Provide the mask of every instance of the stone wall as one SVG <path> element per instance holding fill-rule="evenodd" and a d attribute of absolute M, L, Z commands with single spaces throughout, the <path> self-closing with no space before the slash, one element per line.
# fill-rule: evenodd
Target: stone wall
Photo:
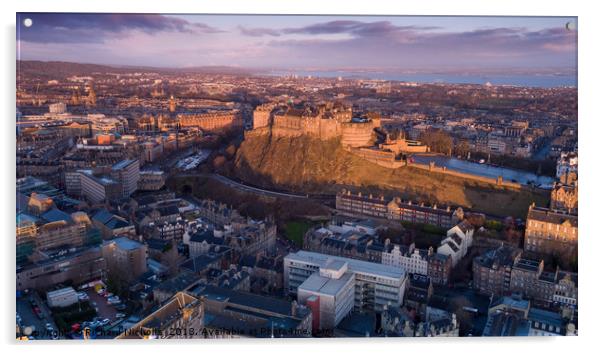
<path fill-rule="evenodd" d="M 386 168 L 394 169 L 399 168 L 406 165 L 405 161 L 395 159 L 395 153 L 388 151 L 384 151 L 379 149 L 373 148 L 359 147 L 361 148 L 349 148 L 348 151 L 356 155 L 361 158 L 366 160 L 372 163 L 382 166 Z"/>

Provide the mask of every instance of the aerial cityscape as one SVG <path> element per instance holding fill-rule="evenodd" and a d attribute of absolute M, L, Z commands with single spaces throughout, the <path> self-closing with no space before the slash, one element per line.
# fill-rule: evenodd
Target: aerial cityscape
<path fill-rule="evenodd" d="M 293 338 L 372 337 L 567 336 L 578 336 L 578 156 L 577 17 L 490 17 L 95 14 L 91 13 L 17 13 L 16 112 L 16 339 L 20 340 Z"/>

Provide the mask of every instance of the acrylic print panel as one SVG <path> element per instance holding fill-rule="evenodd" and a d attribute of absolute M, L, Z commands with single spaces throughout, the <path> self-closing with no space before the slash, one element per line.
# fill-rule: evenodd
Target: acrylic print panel
<path fill-rule="evenodd" d="M 17 185 L 16 274 L 17 339 L 210 339 L 217 338 L 511 336 L 577 335 L 577 239 L 578 201 L 576 17 L 344 16 L 46 13 L 17 13 L 16 152 Z"/>

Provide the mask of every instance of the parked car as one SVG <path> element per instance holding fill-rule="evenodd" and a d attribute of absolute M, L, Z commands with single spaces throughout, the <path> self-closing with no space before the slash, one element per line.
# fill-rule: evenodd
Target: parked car
<path fill-rule="evenodd" d="M 126 314 L 122 313 L 119 313 L 115 314 L 115 317 L 118 318 L 122 318 L 126 317 Z"/>
<path fill-rule="evenodd" d="M 110 320 L 107 318 L 106 318 L 102 320 L 101 319 L 100 323 L 103 327 L 104 326 L 110 323 Z"/>

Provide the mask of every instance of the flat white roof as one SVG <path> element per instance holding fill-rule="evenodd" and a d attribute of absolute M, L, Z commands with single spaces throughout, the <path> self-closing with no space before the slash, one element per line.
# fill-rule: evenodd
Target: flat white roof
<path fill-rule="evenodd" d="M 311 292 L 334 296 L 341 291 L 341 289 L 354 277 L 353 273 L 348 272 L 339 278 L 338 279 L 334 279 L 322 276 L 317 272 L 315 272 L 302 283 L 298 288 L 298 290 L 303 290 Z"/>
<path fill-rule="evenodd" d="M 288 254 L 285 259 L 317 265 L 322 268 L 327 268 L 329 259 L 334 260 L 342 261 L 347 263 L 349 271 L 356 273 L 367 275 L 372 275 L 382 277 L 386 277 L 398 280 L 405 277 L 406 273 L 403 269 L 387 265 L 336 256 L 301 250 L 299 252 Z"/>
<path fill-rule="evenodd" d="M 50 297 L 60 296 L 61 295 L 75 293 L 75 290 L 71 287 L 66 287 L 60 289 L 48 292 L 47 291 L 47 296 Z"/>

